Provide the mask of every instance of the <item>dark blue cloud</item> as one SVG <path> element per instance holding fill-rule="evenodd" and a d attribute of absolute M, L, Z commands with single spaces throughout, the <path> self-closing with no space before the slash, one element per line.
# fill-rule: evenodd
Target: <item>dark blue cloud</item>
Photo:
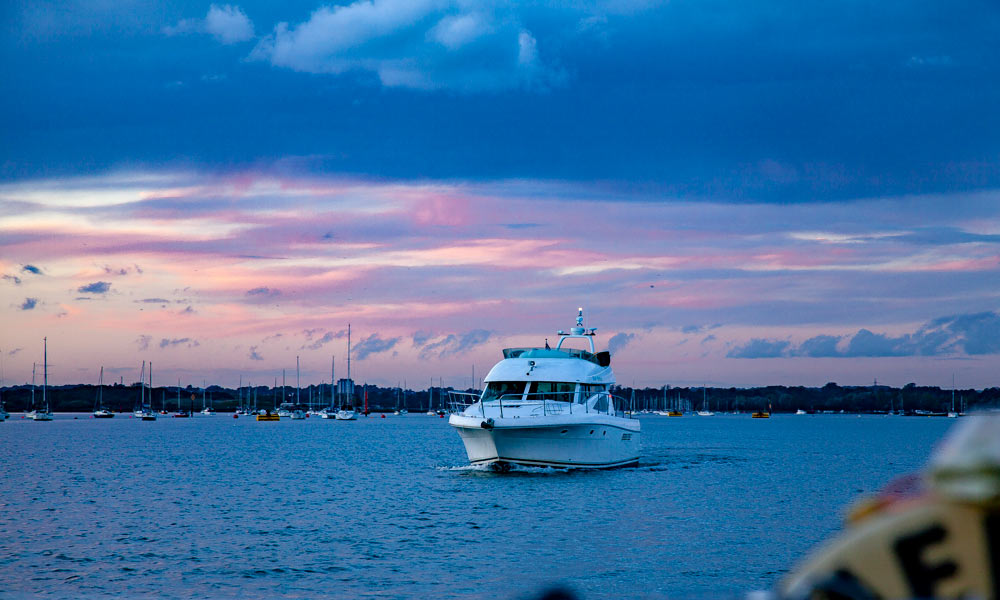
<path fill-rule="evenodd" d="M 837 346 L 841 339 L 840 337 L 827 335 L 818 335 L 802 342 L 796 350 L 794 354 L 798 355 L 812 357 L 827 357 L 840 355 Z"/>
<path fill-rule="evenodd" d="M 24 302 L 20 306 L 21 310 L 30 310 L 34 309 L 38 302 L 38 298 L 26 298 Z"/>
<path fill-rule="evenodd" d="M 293 37 L 309 21 L 320 35 L 338 28 L 315 17 L 328 5 L 316 0 L 284 3 L 242 2 L 214 26 L 203 1 L 143 7 L 130 3 L 52 3 L 15 0 L 3 14 L 10 34 L 0 39 L 0 52 L 19 59 L 7 65 L 5 84 L 20 93 L 0 96 L 0 177 L 21 178 L 47 174 L 100 171 L 125 164 L 230 166 L 370 174 L 382 177 L 527 178 L 628 181 L 658 198 L 672 195 L 729 200 L 798 201 L 985 188 L 1000 186 L 1000 113 L 1000 61 L 995 60 L 997 5 L 984 0 L 949 3 L 880 2 L 804 3 L 791 0 L 663 3 L 616 11 L 613 3 L 589 6 L 524 4 L 483 11 L 494 26 L 478 29 L 468 3 L 442 10 L 383 11 L 402 20 L 388 29 L 357 30 L 364 43 L 353 47 L 343 38 L 319 35 L 319 48 Z M 518 72 L 524 31 L 541 72 L 527 85 Z M 186 21 L 191 35 L 163 35 Z"/>
<path fill-rule="evenodd" d="M 27 264 L 22 267 L 22 272 L 26 272 L 38 275 L 43 274 L 40 268 L 31 264 Z"/>
<path fill-rule="evenodd" d="M 778 358 L 786 355 L 791 342 L 783 340 L 771 340 L 759 338 L 754 338 L 742 345 L 733 348 L 726 354 L 727 358 Z"/>
<path fill-rule="evenodd" d="M 355 360 L 365 360 L 370 355 L 387 351 L 393 348 L 402 338 L 398 337 L 387 339 L 382 339 L 379 334 L 375 333 L 370 335 L 357 343 L 354 347 L 353 351 Z"/>
<path fill-rule="evenodd" d="M 620 332 L 608 339 L 608 351 L 613 355 L 627 346 L 630 342 L 636 338 L 636 334 L 632 333 Z"/>
<path fill-rule="evenodd" d="M 79 287 L 77 290 L 80 293 L 106 294 L 111 288 L 111 283 L 99 281 Z"/>
<path fill-rule="evenodd" d="M 895 336 L 884 333 L 875 333 L 868 329 L 861 329 L 851 336 L 819 335 L 806 340 L 796 347 L 792 347 L 790 342 L 779 340 L 755 339 L 730 351 L 727 356 L 731 358 L 760 358 L 784 356 L 825 357 L 880 357 L 978 355 L 1000 354 L 1000 312 L 984 312 L 948 316 L 932 320 L 914 332 Z"/>

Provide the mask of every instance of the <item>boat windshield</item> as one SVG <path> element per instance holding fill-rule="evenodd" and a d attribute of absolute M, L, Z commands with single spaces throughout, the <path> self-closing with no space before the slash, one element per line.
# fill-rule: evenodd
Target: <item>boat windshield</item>
<path fill-rule="evenodd" d="M 531 382 L 528 394 L 528 400 L 551 400 L 569 402 L 573 402 L 576 389 L 576 383 L 562 382 Z"/>
<path fill-rule="evenodd" d="M 515 395 L 519 400 L 525 389 L 526 382 L 508 381 L 494 381 L 488 383 L 483 393 L 482 401 L 488 401 L 495 400 L 501 396 L 505 396 L 510 400 Z"/>

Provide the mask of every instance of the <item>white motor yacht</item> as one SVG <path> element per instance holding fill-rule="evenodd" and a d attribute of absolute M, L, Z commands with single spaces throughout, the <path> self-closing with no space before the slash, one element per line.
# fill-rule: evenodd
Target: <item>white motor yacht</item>
<path fill-rule="evenodd" d="M 503 351 L 504 359 L 494 366 L 485 379 L 487 385 L 479 399 L 450 417 L 449 422 L 461 435 L 471 464 L 488 464 L 499 470 L 507 470 L 512 464 L 533 466 L 599 469 L 638 465 L 640 444 L 640 422 L 625 410 L 625 401 L 611 395 L 610 388 L 615 382 L 608 351 L 596 352 L 594 346 L 595 329 L 583 327 L 583 312 L 580 308 L 575 326 L 567 333 L 560 331 L 557 348 L 508 348 Z M 590 350 L 570 348 L 565 342 L 576 339 L 584 340 Z"/>

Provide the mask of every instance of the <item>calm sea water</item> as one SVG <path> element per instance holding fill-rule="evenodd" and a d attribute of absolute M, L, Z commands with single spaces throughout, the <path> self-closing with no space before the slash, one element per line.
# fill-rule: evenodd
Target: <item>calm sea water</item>
<path fill-rule="evenodd" d="M 317 419 L 264 423 L 222 416 L 142 422 L 121 414 L 110 421 L 61 415 L 52 423 L 36 423 L 16 417 L 0 425 L 4 464 L 0 495 L 0 596 L 215 598 L 241 597 L 528 598 L 553 584 L 568 587 L 584 598 L 616 596 L 660 598 L 731 597 L 773 586 L 810 548 L 840 528 L 845 505 L 860 494 L 873 492 L 897 475 L 918 469 L 951 422 L 945 419 L 824 415 L 753 420 L 746 416 L 642 417 L 643 457 L 641 468 L 602 472 L 532 470 L 503 474 L 468 468 L 460 438 L 441 419 L 420 415 L 340 422 Z"/>

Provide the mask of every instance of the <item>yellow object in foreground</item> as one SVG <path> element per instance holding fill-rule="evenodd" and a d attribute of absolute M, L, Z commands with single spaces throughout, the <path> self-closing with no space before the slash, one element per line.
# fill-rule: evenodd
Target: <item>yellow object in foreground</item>
<path fill-rule="evenodd" d="M 280 419 L 279 415 L 275 413 L 269 413 L 265 414 L 260 414 L 256 415 L 256 421 L 279 421 Z"/>

